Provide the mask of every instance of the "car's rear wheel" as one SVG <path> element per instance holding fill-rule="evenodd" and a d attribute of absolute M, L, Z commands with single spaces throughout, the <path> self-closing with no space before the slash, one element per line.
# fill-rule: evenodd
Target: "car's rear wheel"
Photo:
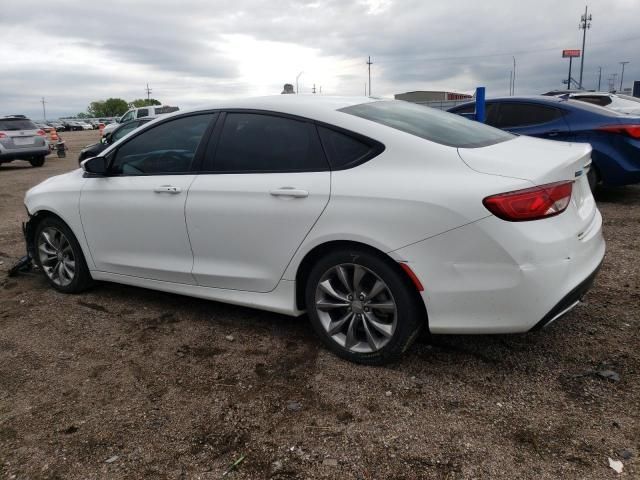
<path fill-rule="evenodd" d="M 66 293 L 79 293 L 92 285 L 92 280 L 82 251 L 74 235 L 65 223 L 54 217 L 46 217 L 37 225 L 35 235 L 36 263 L 45 274 L 50 285 L 57 290 Z"/>
<path fill-rule="evenodd" d="M 356 249 L 333 252 L 320 260 L 312 267 L 306 286 L 305 299 L 308 313 L 314 329 L 326 346 L 340 357 L 359 363 L 379 365 L 395 360 L 411 345 L 425 323 L 424 312 L 420 307 L 420 299 L 413 285 L 394 262 L 367 250 Z"/>
<path fill-rule="evenodd" d="M 36 156 L 38 157 L 34 157 L 29 160 L 32 167 L 41 167 L 44 165 L 45 161 L 45 156 Z"/>

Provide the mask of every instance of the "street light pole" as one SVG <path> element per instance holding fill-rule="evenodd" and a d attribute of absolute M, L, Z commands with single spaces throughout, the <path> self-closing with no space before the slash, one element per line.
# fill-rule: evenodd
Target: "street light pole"
<path fill-rule="evenodd" d="M 301 71 L 296 77 L 296 94 L 298 94 L 299 93 L 298 84 L 299 77 L 303 74 L 303 71 Z"/>
<path fill-rule="evenodd" d="M 600 91 L 601 87 L 601 80 L 602 68 L 603 67 L 599 66 L 599 70 L 598 85 L 597 91 Z"/>
<path fill-rule="evenodd" d="M 585 49 L 586 33 L 587 29 L 589 29 L 591 25 L 592 15 L 588 15 L 588 8 L 589 7 L 585 6 L 585 13 L 581 16 L 581 20 L 578 28 L 583 30 L 583 38 L 582 45 L 581 60 L 579 82 L 579 89 L 582 89 L 583 73 L 585 53 Z"/>
<path fill-rule="evenodd" d="M 41 101 L 43 108 L 43 117 L 45 123 L 46 121 L 46 113 L 45 104 L 46 102 L 44 97 L 42 97 Z"/>

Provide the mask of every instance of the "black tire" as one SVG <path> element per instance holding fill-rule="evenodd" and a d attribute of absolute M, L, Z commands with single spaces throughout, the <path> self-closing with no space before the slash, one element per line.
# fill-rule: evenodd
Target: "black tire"
<path fill-rule="evenodd" d="M 305 303 L 312 326 L 326 347 L 340 357 L 353 362 L 370 365 L 382 365 L 398 359 L 411 345 L 418 336 L 427 319 L 422 301 L 414 285 L 396 262 L 366 248 L 354 248 L 331 252 L 316 262 L 311 269 L 305 287 Z M 395 329 L 382 347 L 372 352 L 355 352 L 342 345 L 329 334 L 322 321 L 316 305 L 318 285 L 333 268 L 347 265 L 355 265 L 363 267 L 371 274 L 384 282 L 395 304 Z M 349 307 L 349 312 L 355 312 L 355 307 Z M 360 330 L 364 333 L 364 326 L 360 325 Z M 368 315 L 363 313 L 360 317 Z"/>
<path fill-rule="evenodd" d="M 39 157 L 34 157 L 29 160 L 29 161 L 33 168 L 34 167 L 41 167 L 44 165 L 45 161 L 45 156 L 37 156 Z"/>
<path fill-rule="evenodd" d="M 68 226 L 61 220 L 56 217 L 48 216 L 42 219 L 36 226 L 34 239 L 35 249 L 35 263 L 43 272 L 49 284 L 58 291 L 65 293 L 80 293 L 93 285 L 93 279 L 92 279 L 81 248 L 75 236 Z M 66 285 L 57 284 L 49 275 L 42 264 L 39 248 L 42 232 L 50 229 L 54 229 L 62 233 L 67 240 L 70 246 L 75 264 L 75 271 L 72 280 Z"/>

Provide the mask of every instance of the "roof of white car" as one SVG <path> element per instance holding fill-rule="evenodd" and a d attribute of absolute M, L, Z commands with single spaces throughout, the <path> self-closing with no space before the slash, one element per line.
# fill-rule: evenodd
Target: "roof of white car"
<path fill-rule="evenodd" d="M 309 95 L 282 94 L 269 96 L 222 100 L 215 103 L 192 109 L 189 111 L 198 111 L 206 109 L 251 109 L 271 111 L 312 118 L 321 118 L 333 113 L 340 109 L 353 105 L 383 100 L 384 99 L 372 97 Z M 184 111 L 175 113 L 184 113 Z"/>

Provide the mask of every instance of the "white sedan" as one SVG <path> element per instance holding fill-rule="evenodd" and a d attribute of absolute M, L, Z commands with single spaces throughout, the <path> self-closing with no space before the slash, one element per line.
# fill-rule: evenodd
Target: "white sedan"
<path fill-rule="evenodd" d="M 634 115 L 640 115 L 640 98 L 638 98 L 626 95 L 603 92 L 580 92 L 569 94 L 569 98 L 605 107 L 618 112 Z"/>
<path fill-rule="evenodd" d="M 458 116 L 406 102 L 363 98 L 282 96 L 223 102 L 210 108 L 163 116 L 132 132 L 75 171 L 51 178 L 28 191 L 25 201 L 30 217 L 25 229 L 28 250 L 53 287 L 62 292 L 80 292 L 98 279 L 264 309 L 294 316 L 307 312 L 314 328 L 326 346 L 345 359 L 377 365 L 396 358 L 408 348 L 424 326 L 433 334 L 452 333 L 468 334 L 525 332 L 548 324 L 575 306 L 589 287 L 604 256 L 602 221 L 587 182 L 590 146 L 519 137 Z"/>

